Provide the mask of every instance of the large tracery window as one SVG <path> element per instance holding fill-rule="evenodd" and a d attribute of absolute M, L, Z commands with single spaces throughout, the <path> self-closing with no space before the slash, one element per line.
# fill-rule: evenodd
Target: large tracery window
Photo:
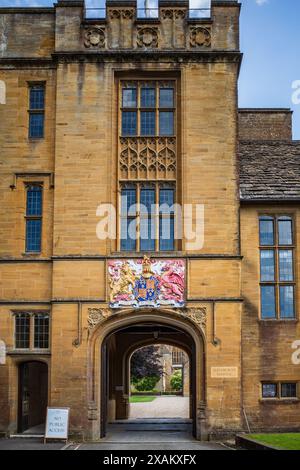
<path fill-rule="evenodd" d="M 120 112 L 119 127 L 119 153 L 118 176 L 120 196 L 119 212 L 120 216 L 119 231 L 119 250 L 144 252 L 175 251 L 175 213 L 177 169 L 176 106 L 176 80 L 154 80 L 120 80 L 119 107 Z"/>

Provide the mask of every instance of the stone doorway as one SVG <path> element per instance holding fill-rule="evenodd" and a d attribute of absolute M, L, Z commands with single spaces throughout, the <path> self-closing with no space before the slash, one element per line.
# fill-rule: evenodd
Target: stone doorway
<path fill-rule="evenodd" d="M 35 429 L 43 426 L 46 419 L 46 412 L 48 400 L 48 367 L 46 363 L 35 361 L 27 361 L 29 362 L 24 362 L 19 365 L 19 388 L 18 411 L 18 432 L 22 433 L 31 428 Z"/>

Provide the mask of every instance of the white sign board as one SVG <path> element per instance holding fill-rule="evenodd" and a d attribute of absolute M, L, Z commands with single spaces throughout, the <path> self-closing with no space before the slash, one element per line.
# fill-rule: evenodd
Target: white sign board
<path fill-rule="evenodd" d="M 56 408 L 48 407 L 47 410 L 46 426 L 45 435 L 45 439 L 58 439 L 67 440 L 68 438 L 69 419 L 70 409 L 68 408 Z"/>
<path fill-rule="evenodd" d="M 0 340 L 0 365 L 5 365 L 6 363 L 6 346 L 4 342 L 5 341 Z"/>

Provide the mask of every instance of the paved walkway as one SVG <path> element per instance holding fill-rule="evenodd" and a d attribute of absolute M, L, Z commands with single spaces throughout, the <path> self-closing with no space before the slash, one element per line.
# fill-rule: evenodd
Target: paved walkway
<path fill-rule="evenodd" d="M 141 403 L 130 403 L 130 419 L 143 418 L 189 418 L 189 397 L 178 397 L 162 396 L 157 398 L 151 402 Z"/>

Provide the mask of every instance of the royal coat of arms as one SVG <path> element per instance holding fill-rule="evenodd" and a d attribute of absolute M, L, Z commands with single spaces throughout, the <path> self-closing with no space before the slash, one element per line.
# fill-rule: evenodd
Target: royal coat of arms
<path fill-rule="evenodd" d="M 176 307 L 184 307 L 185 278 L 185 264 L 184 260 L 152 260 L 145 255 L 143 260 L 117 260 L 109 261 L 108 266 L 110 290 L 110 308 L 118 308 L 127 306 L 140 307 L 158 307 L 166 305 Z"/>

